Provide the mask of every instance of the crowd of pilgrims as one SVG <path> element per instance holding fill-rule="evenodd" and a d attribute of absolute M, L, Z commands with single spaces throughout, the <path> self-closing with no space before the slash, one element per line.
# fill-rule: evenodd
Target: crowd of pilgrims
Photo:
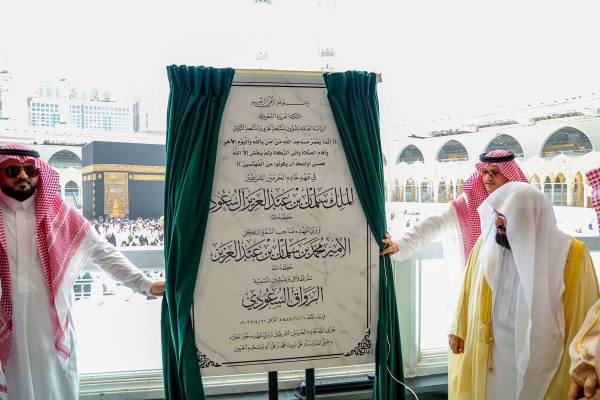
<path fill-rule="evenodd" d="M 134 246 L 162 246 L 164 242 L 164 236 L 162 224 L 159 219 L 145 219 L 139 218 L 135 220 L 116 218 L 112 218 L 106 219 L 102 218 L 98 218 L 91 221 L 92 224 L 101 237 L 105 239 L 110 243 L 117 247 Z"/>

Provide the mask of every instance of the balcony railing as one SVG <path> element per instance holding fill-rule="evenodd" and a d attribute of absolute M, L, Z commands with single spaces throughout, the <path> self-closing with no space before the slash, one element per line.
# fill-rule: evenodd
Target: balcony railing
<path fill-rule="evenodd" d="M 57 169 L 66 169 L 70 168 L 79 169 L 83 168 L 81 163 L 61 162 L 52 162 L 48 164 Z"/>
<path fill-rule="evenodd" d="M 451 159 L 438 159 L 439 162 L 458 162 L 467 161 L 470 159 L 466 158 L 453 158 Z"/>
<path fill-rule="evenodd" d="M 594 150 L 590 149 L 586 149 L 584 150 L 571 150 L 563 151 L 543 152 L 542 154 L 542 158 L 546 159 L 553 158 L 559 155 L 563 154 L 568 156 L 579 157 L 584 155 Z"/>

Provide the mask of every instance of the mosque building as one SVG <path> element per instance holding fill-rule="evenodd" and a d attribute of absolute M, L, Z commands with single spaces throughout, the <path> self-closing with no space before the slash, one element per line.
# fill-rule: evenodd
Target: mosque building
<path fill-rule="evenodd" d="M 517 161 L 531 183 L 544 192 L 556 206 L 591 207 L 589 184 L 585 176 L 585 172 L 600 166 L 600 92 L 548 104 L 530 105 L 505 112 L 463 119 L 459 121 L 445 120 L 383 129 L 382 136 L 387 201 L 435 203 L 443 203 L 451 201 L 462 193 L 462 184 L 471 174 L 480 154 L 499 149 L 508 150 L 516 153 Z"/>

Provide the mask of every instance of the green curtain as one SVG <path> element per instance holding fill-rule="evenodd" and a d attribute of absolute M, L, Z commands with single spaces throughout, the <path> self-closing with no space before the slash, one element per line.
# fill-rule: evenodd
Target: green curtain
<path fill-rule="evenodd" d="M 386 232 L 386 217 L 385 210 L 383 168 L 380 137 L 379 108 L 376 88 L 377 84 L 377 74 L 354 71 L 339 73 L 325 73 L 323 77 L 328 91 L 328 99 L 346 156 L 359 199 L 368 223 L 378 243 L 382 246 L 381 240 Z M 395 290 L 390 258 L 386 255 L 380 258 L 379 299 L 379 313 L 376 346 L 376 364 L 373 400 L 406 399 L 405 388 L 394 380 L 404 381 L 400 334 Z"/>
<path fill-rule="evenodd" d="M 165 192 L 164 205 L 164 246 L 166 285 L 166 292 L 162 305 L 162 318 L 161 323 L 162 339 L 163 375 L 166 399 L 177 400 L 194 399 L 205 399 L 190 314 L 210 205 L 219 132 L 223 113 L 229 93 L 235 70 L 172 65 L 167 68 L 170 90 L 167 115 Z"/>

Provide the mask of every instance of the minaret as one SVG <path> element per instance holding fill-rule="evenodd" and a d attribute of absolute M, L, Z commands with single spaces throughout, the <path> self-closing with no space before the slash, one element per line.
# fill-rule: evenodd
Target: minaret
<path fill-rule="evenodd" d="M 254 47 L 256 48 L 255 57 L 255 66 L 259 69 L 267 69 L 271 68 L 269 59 L 272 42 L 271 31 L 267 27 L 272 16 L 272 9 L 271 5 L 274 0 L 252 0 L 252 1 L 257 9 L 257 17 L 254 24 L 256 28 L 254 35 Z"/>
<path fill-rule="evenodd" d="M 336 69 L 335 48 L 334 31 L 335 31 L 334 20 L 336 5 L 335 0 L 319 0 L 317 10 L 319 21 L 319 47 L 320 69 L 323 71 L 332 71 Z"/>

